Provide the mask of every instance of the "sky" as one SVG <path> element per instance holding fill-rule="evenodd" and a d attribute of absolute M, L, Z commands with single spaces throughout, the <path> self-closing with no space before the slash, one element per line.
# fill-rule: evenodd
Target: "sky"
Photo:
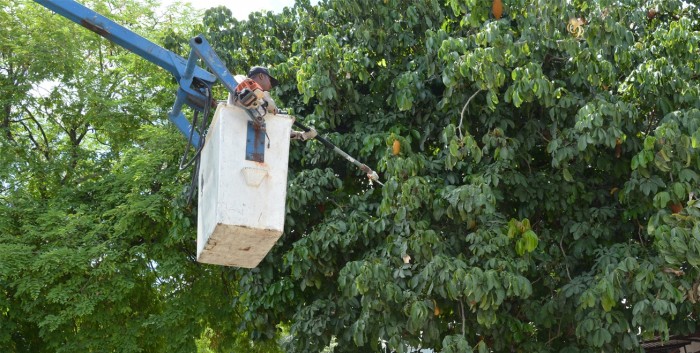
<path fill-rule="evenodd" d="M 227 7 L 231 10 L 234 17 L 239 20 L 246 20 L 251 12 L 260 11 L 272 11 L 276 13 L 281 12 L 284 7 L 292 7 L 294 4 L 294 0 L 179 0 L 180 2 L 185 3 L 189 2 L 194 8 L 204 10 L 213 7 L 221 6 L 222 5 Z M 161 0 L 160 2 L 165 5 L 172 4 L 178 0 Z M 319 0 L 311 0 L 311 4 L 317 4 Z"/>

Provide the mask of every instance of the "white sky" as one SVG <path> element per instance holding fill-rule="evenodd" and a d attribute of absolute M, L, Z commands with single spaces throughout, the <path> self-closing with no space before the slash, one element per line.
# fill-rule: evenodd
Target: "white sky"
<path fill-rule="evenodd" d="M 294 0 L 160 0 L 161 4 L 168 5 L 174 3 L 177 1 L 184 3 L 189 2 L 194 8 L 202 10 L 223 5 L 227 7 L 232 11 L 233 17 L 239 20 L 246 20 L 251 12 L 260 11 L 272 11 L 276 13 L 280 13 L 284 7 L 292 7 L 294 4 Z M 318 3 L 318 0 L 311 0 L 311 4 L 314 5 Z"/>

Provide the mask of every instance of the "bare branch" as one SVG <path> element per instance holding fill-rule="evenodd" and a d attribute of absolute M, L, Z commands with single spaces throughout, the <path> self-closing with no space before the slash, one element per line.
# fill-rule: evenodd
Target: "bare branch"
<path fill-rule="evenodd" d="M 462 322 L 462 336 L 465 336 L 465 328 L 466 324 L 465 321 L 465 317 L 463 301 L 461 299 L 460 302 L 460 310 Z"/>
<path fill-rule="evenodd" d="M 567 256 L 562 243 L 563 241 L 563 235 L 561 239 L 560 238 L 559 246 L 564 256 L 564 262 L 567 275 L 568 279 L 572 282 L 572 278 L 570 274 L 567 262 Z"/>
<path fill-rule="evenodd" d="M 33 135 L 31 131 L 28 127 L 24 122 L 20 122 L 20 123 L 24 128 L 27 132 L 29 136 L 29 138 L 32 142 L 37 150 L 39 150 L 44 156 L 47 160 L 49 159 L 48 150 L 49 149 L 42 148 L 42 147 L 36 140 Z"/>
<path fill-rule="evenodd" d="M 22 107 L 25 112 L 30 118 L 30 119 L 34 121 L 40 131 L 46 147 L 46 151 L 45 155 L 47 159 L 49 158 L 48 151 L 49 142 L 44 130 L 42 126 L 31 111 L 25 106 Z"/>
<path fill-rule="evenodd" d="M 463 122 L 464 114 L 467 109 L 469 104 L 474 97 L 483 90 L 479 89 L 468 99 L 463 108 L 461 112 L 460 121 L 458 127 L 458 131 L 460 136 L 460 140 L 464 139 L 463 138 L 463 135 L 461 129 Z"/>

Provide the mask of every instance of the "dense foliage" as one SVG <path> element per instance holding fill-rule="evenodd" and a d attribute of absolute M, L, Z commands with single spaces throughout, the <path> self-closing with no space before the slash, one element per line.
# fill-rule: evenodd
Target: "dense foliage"
<path fill-rule="evenodd" d="M 47 15 L 37 5 L 2 3 L 3 39 L 24 33 L 0 47 L 1 132 L 0 249 L 0 344 L 14 351 L 184 351 L 198 349 L 218 351 L 232 347 L 265 350 L 258 342 L 283 336 L 280 348 L 290 352 L 409 351 L 427 347 L 439 352 L 609 352 L 638 350 L 643 339 L 695 332 L 700 298 L 700 147 L 700 24 L 697 4 L 685 1 L 523 1 L 453 0 L 329 0 L 312 7 L 307 0 L 279 14 L 258 13 L 238 22 L 225 7 L 207 10 L 196 29 L 187 15 L 165 23 L 137 3 L 107 7 L 95 2 L 96 9 L 186 55 L 186 37 L 201 30 L 234 72 L 244 72 L 253 64 L 269 65 L 282 84 L 273 92 L 279 102 L 342 148 L 379 171 L 385 186 L 371 185 L 361 173 L 316 142 L 292 142 L 285 235 L 257 269 L 248 270 L 199 265 L 193 261 L 196 211 L 186 206 L 182 192 L 190 176 L 177 170 L 182 138 L 162 120 L 173 95 L 172 83 L 155 67 L 62 20 L 29 21 Z M 60 82 L 46 95 L 30 93 L 45 80 Z"/>
<path fill-rule="evenodd" d="M 223 10 L 206 13 L 205 24 L 231 66 L 241 69 L 255 62 L 272 65 L 285 84 L 276 92 L 307 121 L 330 133 L 327 137 L 382 171 L 385 187 L 370 186 L 360 174 L 317 144 L 293 145 L 288 200 L 288 232 L 258 271 L 238 271 L 249 324 L 261 332 L 273 333 L 275 323 L 290 323 L 292 340 L 285 347 L 290 351 L 317 351 L 337 340 L 336 351 L 431 348 L 445 352 L 489 351 L 542 351 L 559 352 L 635 350 L 643 338 L 696 331 L 700 242 L 698 191 L 700 101 L 698 94 L 698 8 L 679 1 L 505 1 L 502 18 L 494 18 L 491 1 L 365 1 L 330 1 L 312 9 L 302 3 L 282 15 L 254 16 L 242 24 L 231 20 Z"/>

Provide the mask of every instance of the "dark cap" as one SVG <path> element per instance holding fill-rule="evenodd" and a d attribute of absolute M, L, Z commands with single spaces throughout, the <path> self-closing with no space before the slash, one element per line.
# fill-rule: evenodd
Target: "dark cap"
<path fill-rule="evenodd" d="M 258 66 L 254 66 L 249 71 L 247 77 L 251 78 L 255 75 L 261 73 L 265 74 L 269 77 L 272 88 L 278 85 L 278 80 L 271 75 L 266 67 Z"/>

